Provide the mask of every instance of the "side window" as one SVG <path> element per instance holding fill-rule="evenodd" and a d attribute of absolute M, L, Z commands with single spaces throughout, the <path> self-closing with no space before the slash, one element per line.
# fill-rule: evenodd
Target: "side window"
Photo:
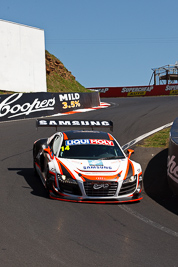
<path fill-rule="evenodd" d="M 54 155 L 56 155 L 58 151 L 61 140 L 60 136 L 58 135 L 57 135 L 54 140 L 53 143 L 52 148 Z"/>

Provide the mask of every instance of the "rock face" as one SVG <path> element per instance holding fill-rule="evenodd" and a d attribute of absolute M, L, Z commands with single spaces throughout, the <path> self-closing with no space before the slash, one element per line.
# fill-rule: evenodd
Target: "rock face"
<path fill-rule="evenodd" d="M 61 61 L 54 56 L 50 54 L 50 53 L 46 51 L 45 55 L 46 59 L 46 75 L 53 76 L 55 74 L 57 74 L 63 78 L 67 80 L 75 80 L 75 78 L 71 73 L 71 72 L 66 69 Z"/>
<path fill-rule="evenodd" d="M 68 71 L 61 61 L 53 55 L 47 51 L 45 52 L 46 64 L 46 71 L 47 91 L 50 92 L 88 92 L 90 91 L 83 86 L 82 86 L 71 73 L 72 72 Z"/>

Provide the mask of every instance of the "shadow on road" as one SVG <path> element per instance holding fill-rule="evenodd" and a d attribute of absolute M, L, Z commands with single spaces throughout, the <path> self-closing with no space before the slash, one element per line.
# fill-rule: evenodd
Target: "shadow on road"
<path fill-rule="evenodd" d="M 48 194 L 43 185 L 40 179 L 36 174 L 35 176 L 34 169 L 32 168 L 8 168 L 9 171 L 16 171 L 18 175 L 23 176 L 27 183 L 31 188 L 32 190 L 31 194 L 35 195 L 36 196 L 48 198 Z"/>
<path fill-rule="evenodd" d="M 168 185 L 167 178 L 167 163 L 168 149 L 165 149 L 160 152 L 150 160 L 146 168 L 143 179 L 144 189 L 147 195 L 168 210 L 178 215 L 178 197 L 173 194 Z"/>
<path fill-rule="evenodd" d="M 144 188 L 145 193 L 151 198 L 158 203 L 168 210 L 172 212 L 178 216 L 178 197 L 173 194 L 168 185 L 167 178 L 167 164 L 168 148 L 160 152 L 153 157 L 148 163 L 144 172 L 143 182 Z M 18 175 L 23 176 L 28 184 L 32 189 L 31 194 L 41 197 L 48 198 L 48 194 L 43 185 L 39 177 L 35 175 L 33 168 L 9 168 L 8 171 L 16 171 Z"/>

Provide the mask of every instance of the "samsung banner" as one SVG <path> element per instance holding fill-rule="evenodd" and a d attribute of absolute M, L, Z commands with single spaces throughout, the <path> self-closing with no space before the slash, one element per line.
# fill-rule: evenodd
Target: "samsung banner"
<path fill-rule="evenodd" d="M 68 112 L 79 109 L 88 108 L 100 105 L 100 100 L 98 92 L 92 93 L 66 93 L 62 94 L 56 93 L 18 93 L 6 95 L 0 95 L 0 121 L 4 121 L 21 119 L 53 115 L 55 114 Z"/>

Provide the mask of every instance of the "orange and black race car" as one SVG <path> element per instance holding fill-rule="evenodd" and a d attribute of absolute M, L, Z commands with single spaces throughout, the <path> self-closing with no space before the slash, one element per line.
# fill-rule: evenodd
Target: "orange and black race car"
<path fill-rule="evenodd" d="M 34 171 L 38 174 L 49 193 L 50 198 L 68 201 L 78 202 L 99 203 L 114 203 L 138 201 L 142 199 L 141 193 L 142 189 L 142 170 L 140 164 L 129 159 L 133 151 L 128 149 L 127 156 L 121 147 L 114 137 L 109 133 L 97 130 L 93 130 L 93 127 L 112 127 L 112 121 L 73 121 L 51 120 L 37 120 L 37 126 L 53 126 L 62 128 L 67 126 L 74 127 L 80 126 L 84 128 L 88 127 L 92 127 L 92 130 L 72 130 L 57 132 L 49 138 L 44 138 L 36 141 L 33 146 Z"/>

